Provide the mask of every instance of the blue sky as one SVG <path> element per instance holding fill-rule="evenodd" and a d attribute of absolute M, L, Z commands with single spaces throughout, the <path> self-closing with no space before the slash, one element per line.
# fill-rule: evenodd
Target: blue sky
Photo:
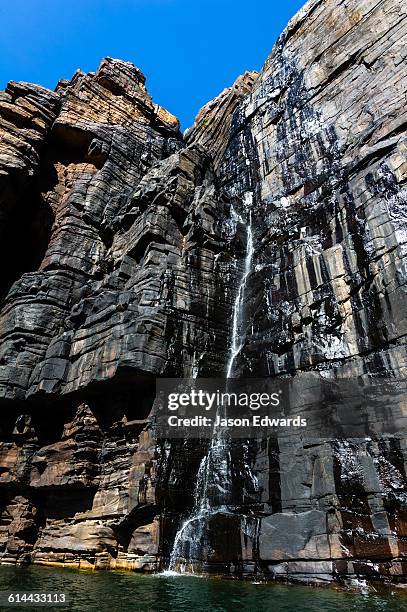
<path fill-rule="evenodd" d="M 200 107 L 215 96 L 225 87 L 231 85 L 237 76 L 246 70 L 258 69 L 262 66 L 276 39 L 290 18 L 304 4 L 303 0 L 28 0 L 2 0 L 0 4 L 0 89 L 4 89 L 8 80 L 21 80 L 34 82 L 53 89 L 60 77 L 70 78 L 78 67 L 85 71 L 95 70 L 103 56 L 115 57 L 134 62 L 147 76 L 147 86 L 155 101 L 180 118 L 183 129 L 191 125 Z"/>

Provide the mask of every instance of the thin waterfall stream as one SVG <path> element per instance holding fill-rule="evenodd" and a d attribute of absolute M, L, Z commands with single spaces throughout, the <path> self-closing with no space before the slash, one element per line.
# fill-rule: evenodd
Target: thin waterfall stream
<path fill-rule="evenodd" d="M 232 498 L 231 441 L 221 427 L 215 427 L 212 436 L 207 453 L 203 458 L 198 469 L 194 498 L 194 505 L 188 518 L 184 520 L 177 532 L 174 541 L 167 572 L 194 572 L 194 564 L 199 558 L 203 540 L 208 527 L 210 517 L 218 513 L 231 514 L 233 507 Z M 243 271 L 233 307 L 231 342 L 225 376 L 229 379 L 233 377 L 236 360 L 244 345 L 245 335 L 243 328 L 244 317 L 243 315 L 246 285 L 251 271 L 254 251 L 252 227 L 252 193 L 247 193 L 245 198 L 246 212 L 246 247 Z M 231 208 L 231 218 L 242 223 L 243 219 Z M 253 483 L 254 478 L 248 468 L 249 477 Z"/>
<path fill-rule="evenodd" d="M 240 327 L 242 322 L 244 298 L 247 280 L 250 275 L 254 250 L 253 243 L 253 238 L 251 222 L 251 211 L 249 211 L 249 217 L 246 229 L 246 253 L 244 271 L 235 301 L 233 313 L 232 340 L 230 351 L 230 356 L 227 367 L 226 374 L 226 378 L 232 377 L 235 360 L 239 354 L 244 344 L 244 336 L 241 332 Z"/>

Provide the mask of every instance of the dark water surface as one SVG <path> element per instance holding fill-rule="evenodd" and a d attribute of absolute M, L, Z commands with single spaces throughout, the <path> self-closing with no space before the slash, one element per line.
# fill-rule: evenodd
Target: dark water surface
<path fill-rule="evenodd" d="M 33 567 L 21 568 L 2 566 L 0 570 L 0 590 L 27 591 L 52 591 L 65 592 L 71 603 L 70 610 L 85 612 L 89 611 L 112 612 L 126 611 L 179 612 L 261 612 L 265 611 L 276 612 L 391 612 L 407 611 L 407 594 L 354 593 L 294 586 L 282 586 L 274 584 L 257 584 L 220 579 L 186 576 L 140 575 L 131 573 L 85 572 L 65 569 Z M 43 610 L 47 609 L 62 610 L 67 608 L 54 607 L 44 608 L 24 607 L 0 608 L 4 610 Z"/>

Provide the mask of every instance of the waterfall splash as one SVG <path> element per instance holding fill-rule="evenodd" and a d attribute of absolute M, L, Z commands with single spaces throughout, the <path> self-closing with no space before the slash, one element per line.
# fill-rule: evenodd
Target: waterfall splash
<path fill-rule="evenodd" d="M 194 569 L 200 561 L 209 527 L 210 519 L 217 514 L 232 515 L 234 509 L 232 491 L 233 484 L 232 471 L 231 442 L 221 427 L 215 427 L 212 436 L 207 453 L 202 460 L 198 471 L 194 497 L 194 505 L 188 518 L 183 522 L 175 536 L 167 572 L 171 573 L 182 572 L 190 572 L 194 573 Z M 235 300 L 233 310 L 231 337 L 231 343 L 226 370 L 226 378 L 231 378 L 234 372 L 235 362 L 244 345 L 245 337 L 243 326 L 243 311 L 246 287 L 248 278 L 251 272 L 254 249 L 253 242 L 251 209 L 252 201 L 252 193 L 247 192 L 244 201 L 247 211 L 246 234 L 246 249 L 243 272 Z M 248 478 L 252 486 L 256 486 L 257 482 L 247 463 L 244 464 L 244 477 Z M 243 223 L 242 218 L 231 208 L 231 220 L 235 225 L 239 222 Z M 242 443 L 243 449 L 247 447 Z"/>

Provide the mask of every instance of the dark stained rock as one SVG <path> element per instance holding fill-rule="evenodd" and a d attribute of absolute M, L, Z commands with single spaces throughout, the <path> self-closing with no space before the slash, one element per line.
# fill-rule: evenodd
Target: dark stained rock
<path fill-rule="evenodd" d="M 286 27 L 260 74 L 246 73 L 199 112 L 194 126 L 182 137 L 177 119 L 150 99 L 141 70 L 127 62 L 105 58 L 95 73 L 77 72 L 70 81 L 61 81 L 54 92 L 27 83 L 10 83 L 0 99 L 0 250 L 7 267 L 0 281 L 0 408 L 0 562 L 149 571 L 167 564 L 178 527 L 191 510 L 198 470 L 208 442 L 156 441 L 149 424 L 157 376 L 211 377 L 225 374 L 231 343 L 232 313 L 246 245 L 245 223 L 250 215 L 255 250 L 243 305 L 242 346 L 235 360 L 236 376 L 294 376 L 303 371 L 363 380 L 386 373 L 405 379 L 406 195 L 406 13 L 396 0 L 311 0 Z M 199 564 L 209 571 L 308 582 L 347 582 L 362 578 L 401 582 L 406 573 L 407 502 L 406 498 L 406 439 L 394 435 L 362 440 L 271 439 L 230 448 L 235 467 L 231 493 L 238 501 L 232 511 L 215 513 L 203 533 Z M 248 492 L 238 478 L 248 460 L 259 487 Z"/>

